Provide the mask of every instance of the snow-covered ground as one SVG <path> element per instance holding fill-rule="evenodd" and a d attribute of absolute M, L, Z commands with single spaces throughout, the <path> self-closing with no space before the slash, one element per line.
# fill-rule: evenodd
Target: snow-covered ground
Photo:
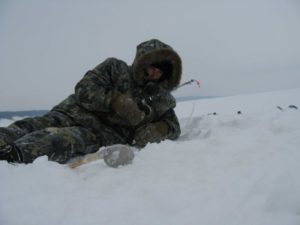
<path fill-rule="evenodd" d="M 133 164 L 115 169 L 106 166 L 102 160 L 73 170 L 61 165 L 47 161 L 47 157 L 41 157 L 32 164 L 15 166 L 0 161 L 0 224 L 7 225 L 83 225 L 101 224 L 110 225 L 239 225 L 300 225 L 300 111 L 287 107 L 292 104 L 300 107 L 300 89 L 295 90 L 183 102 L 178 103 L 176 110 L 182 124 L 182 137 L 175 142 L 167 141 L 160 144 L 152 144 L 136 154 Z M 0 120 L 0 126 L 6 126 L 10 121 Z M 281 111 L 276 106 L 280 106 L 285 110 Z"/>

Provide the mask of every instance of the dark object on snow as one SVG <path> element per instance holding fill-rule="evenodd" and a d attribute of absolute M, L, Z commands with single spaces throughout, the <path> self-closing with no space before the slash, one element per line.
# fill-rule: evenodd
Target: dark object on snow
<path fill-rule="evenodd" d="M 289 108 L 296 109 L 297 111 L 298 107 L 294 105 L 293 105 L 289 105 Z"/>
<path fill-rule="evenodd" d="M 275 107 L 281 111 L 283 111 L 282 107 L 279 106 Z"/>
<path fill-rule="evenodd" d="M 240 111 L 238 111 L 237 114 L 242 114 L 242 112 Z"/>
<path fill-rule="evenodd" d="M 215 112 L 211 113 L 207 114 L 209 115 L 217 115 L 217 113 Z"/>

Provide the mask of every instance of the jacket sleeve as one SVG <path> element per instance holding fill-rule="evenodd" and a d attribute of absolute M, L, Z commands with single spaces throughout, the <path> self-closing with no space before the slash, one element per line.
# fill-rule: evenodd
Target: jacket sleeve
<path fill-rule="evenodd" d="M 87 72 L 83 78 L 79 81 L 75 87 L 75 96 L 77 103 L 87 110 L 89 111 L 110 112 L 111 110 L 111 104 L 112 94 L 114 89 L 117 84 L 120 77 L 127 75 L 128 71 L 128 67 L 125 62 L 114 58 L 109 58 L 92 70 Z"/>

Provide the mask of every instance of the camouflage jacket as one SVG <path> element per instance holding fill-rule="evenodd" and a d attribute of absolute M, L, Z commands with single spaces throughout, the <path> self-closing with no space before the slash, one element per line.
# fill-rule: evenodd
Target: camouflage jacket
<path fill-rule="evenodd" d="M 129 126 L 127 121 L 117 115 L 113 110 L 111 105 L 113 93 L 116 91 L 123 93 L 128 93 L 134 98 L 137 103 L 147 104 L 152 110 L 152 116 L 148 119 L 148 123 L 163 121 L 168 125 L 169 129 L 168 135 L 161 138 L 175 139 L 179 137 L 180 133 L 180 126 L 174 111 L 176 104 L 175 98 L 169 93 L 180 83 L 181 75 L 181 60 L 177 53 L 169 46 L 155 39 L 137 45 L 137 52 L 133 64 L 129 67 L 124 61 L 114 58 L 109 58 L 97 66 L 92 70 L 88 71 L 82 79 L 77 84 L 75 88 L 75 92 L 51 110 L 62 112 L 72 118 L 76 124 L 89 128 L 96 132 L 101 132 L 103 126 L 109 127 L 121 135 L 127 143 L 131 144 L 134 133 L 142 124 L 133 127 Z M 148 91 L 149 84 L 145 79 L 145 70 L 150 64 L 164 62 L 167 66 L 168 78 L 157 83 L 158 90 L 154 94 Z"/>

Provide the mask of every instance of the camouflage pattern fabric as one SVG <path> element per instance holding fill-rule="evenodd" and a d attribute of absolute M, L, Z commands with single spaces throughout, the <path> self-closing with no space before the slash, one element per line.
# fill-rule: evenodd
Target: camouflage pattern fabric
<path fill-rule="evenodd" d="M 57 127 L 51 127 L 29 133 L 13 143 L 20 150 L 21 150 L 23 162 L 26 163 L 31 163 L 35 159 L 40 156 L 46 155 L 50 158 L 48 159 L 54 161 L 61 163 L 66 163 L 70 158 L 94 152 L 98 150 L 100 146 L 100 141 L 98 144 L 97 136 L 85 128 L 79 127 L 65 127 L 61 128 Z"/>
<path fill-rule="evenodd" d="M 11 142 L 23 154 L 24 162 L 32 162 L 37 156 L 48 155 L 49 159 L 63 164 L 75 156 L 97 151 L 102 146 L 107 146 L 115 144 L 127 144 L 131 145 L 135 143 L 134 138 L 138 130 L 146 124 L 153 124 L 164 123 L 168 130 L 160 137 L 156 134 L 155 138 L 151 137 L 151 133 L 145 136 L 143 143 L 156 142 L 166 139 L 177 139 L 180 134 L 180 126 L 174 111 L 176 104 L 175 98 L 169 93 L 180 83 L 181 75 L 181 60 L 177 53 L 168 45 L 155 39 L 139 44 L 135 58 L 132 66 L 128 66 L 125 62 L 115 58 L 109 58 L 85 74 L 75 87 L 75 92 L 53 108 L 49 113 L 41 117 L 29 118 L 18 121 L 6 128 L 0 129 L 0 138 L 3 143 Z M 134 126 L 127 120 L 123 118 L 113 109 L 114 97 L 116 92 L 130 96 L 139 106 L 141 110 L 147 111 L 147 118 Z M 165 79 L 150 83 L 145 78 L 146 67 L 161 62 L 167 62 L 169 77 Z M 10 135 L 14 132 L 7 132 L 8 129 L 22 131 L 17 135 Z"/>
<path fill-rule="evenodd" d="M 0 146 L 6 145 L 11 143 L 21 137 L 31 132 L 42 129 L 48 127 L 65 127 L 72 126 L 73 121 L 67 116 L 62 113 L 53 111 L 55 112 L 50 112 L 43 116 L 36 117 L 32 118 L 26 118 L 15 122 L 10 125 L 6 128 L 0 128 Z"/>
<path fill-rule="evenodd" d="M 3 145 L 4 146 L 11 143 L 17 139 L 25 135 L 25 132 L 24 132 L 20 129 L 11 128 L 7 127 L 9 128 L 0 127 L 0 149 Z"/>

